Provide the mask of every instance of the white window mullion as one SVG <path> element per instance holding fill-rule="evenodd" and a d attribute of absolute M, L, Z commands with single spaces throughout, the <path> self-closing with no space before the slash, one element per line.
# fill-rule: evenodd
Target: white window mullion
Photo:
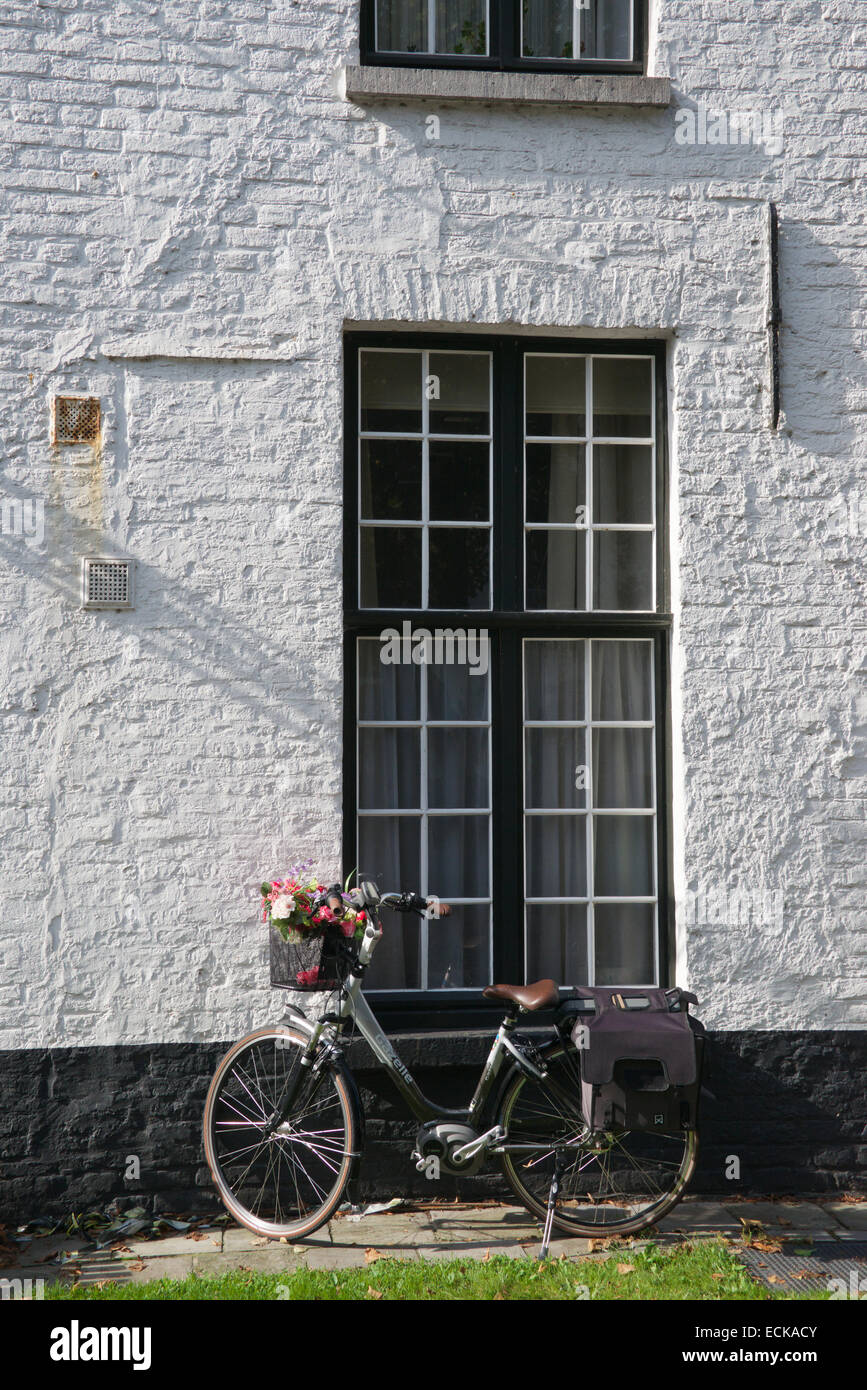
<path fill-rule="evenodd" d="M 587 527 L 585 545 L 585 607 L 589 611 L 594 610 L 593 577 L 593 504 L 593 443 L 594 439 L 592 410 L 593 406 L 592 382 L 593 378 L 593 358 L 589 355 L 585 360 L 585 432 L 586 436 L 585 457 L 585 495 Z"/>
<path fill-rule="evenodd" d="M 421 605 L 422 609 L 427 610 L 429 606 L 429 523 L 430 517 L 429 494 L 429 456 L 430 406 L 427 390 L 430 354 L 426 349 L 422 354 L 422 524 L 421 562 L 422 566 Z"/>
<path fill-rule="evenodd" d="M 586 804 L 587 812 L 587 832 L 585 849 L 586 857 L 587 907 L 587 976 L 590 984 L 595 985 L 595 950 L 594 877 L 593 873 L 595 828 L 593 812 L 593 799 L 592 692 L 591 639 L 587 639 L 584 644 L 585 648 L 585 709 L 586 731 L 585 756 L 587 771 Z"/>
<path fill-rule="evenodd" d="M 421 836 L 420 851 L 420 892 L 426 899 L 431 891 L 428 879 L 429 872 L 428 857 L 428 831 L 429 823 L 427 716 L 428 712 L 427 665 L 423 664 L 420 668 L 420 711 L 422 723 L 420 738 L 420 799 L 422 810 L 420 832 Z M 425 991 L 428 987 L 428 918 L 422 918 L 420 924 L 420 988 Z"/>

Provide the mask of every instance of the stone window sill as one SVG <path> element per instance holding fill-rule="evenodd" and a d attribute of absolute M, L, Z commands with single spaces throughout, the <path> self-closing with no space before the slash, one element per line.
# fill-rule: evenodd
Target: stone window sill
<path fill-rule="evenodd" d="M 650 77 L 636 74 L 578 75 L 542 73 L 348 65 L 344 71 L 346 99 L 360 106 L 397 101 L 464 102 L 540 106 L 582 106 L 668 107 L 670 100 L 670 80 L 666 77 Z"/>

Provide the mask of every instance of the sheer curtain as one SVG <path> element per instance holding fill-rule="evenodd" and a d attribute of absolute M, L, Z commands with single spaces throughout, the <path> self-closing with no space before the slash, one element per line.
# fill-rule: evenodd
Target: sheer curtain
<path fill-rule="evenodd" d="M 380 661 L 381 643 L 376 639 L 360 639 L 358 646 L 359 723 L 359 874 L 376 879 L 382 889 L 410 888 L 445 899 L 490 898 L 488 676 L 471 676 L 467 666 L 384 666 Z M 423 930 L 414 918 L 386 918 L 386 931 L 371 968 L 369 983 L 373 989 L 413 989 L 423 985 L 422 940 L 428 935 L 429 988 L 472 986 L 487 983 L 490 908 L 471 905 L 456 908 L 452 923 L 433 921 Z M 424 711 L 427 721 L 486 721 L 473 727 L 438 727 L 436 722 L 417 727 Z M 389 727 L 372 729 L 364 721 L 387 721 Z M 378 815 L 363 814 L 372 811 L 401 811 L 406 814 Z"/>
<path fill-rule="evenodd" d="M 525 641 L 525 720 L 614 722 L 614 727 L 594 728 L 590 742 L 585 744 L 583 729 L 526 728 L 525 803 L 526 807 L 526 890 L 528 898 L 651 897 L 655 895 L 654 816 L 616 813 L 654 810 L 653 729 L 617 727 L 617 722 L 649 721 L 652 717 L 652 646 L 647 640 L 590 641 L 591 690 L 584 691 L 583 664 L 588 654 L 586 640 Z M 605 982 L 647 982 L 652 976 L 654 904 L 598 904 L 595 909 L 595 962 Z M 528 908 L 528 967 L 558 977 L 566 962 L 573 963 L 562 983 L 584 983 L 573 971 L 587 971 L 585 944 L 580 935 L 581 913 L 576 906 L 552 905 Z M 589 807 L 589 815 L 532 815 L 532 809 L 569 809 Z M 576 787 L 575 771 L 586 766 L 590 787 Z M 588 884 L 586 834 L 593 834 Z"/>

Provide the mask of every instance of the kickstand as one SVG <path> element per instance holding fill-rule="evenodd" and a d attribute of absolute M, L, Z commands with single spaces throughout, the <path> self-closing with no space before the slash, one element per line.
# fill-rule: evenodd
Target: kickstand
<path fill-rule="evenodd" d="M 563 1159 L 558 1150 L 555 1156 L 555 1164 L 550 1189 L 539 1260 L 544 1262 L 548 1256 L 554 1213 L 557 1197 L 559 1193 L 560 1178 L 563 1166 Z"/>

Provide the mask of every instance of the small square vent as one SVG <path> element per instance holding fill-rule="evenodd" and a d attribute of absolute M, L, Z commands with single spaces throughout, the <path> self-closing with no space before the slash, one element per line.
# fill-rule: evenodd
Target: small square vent
<path fill-rule="evenodd" d="M 82 558 L 82 607 L 86 609 L 130 609 L 134 607 L 134 560 L 100 556 L 91 556 Z"/>
<path fill-rule="evenodd" d="M 52 443 L 56 445 L 93 445 L 99 443 L 101 418 L 99 398 L 89 397 L 55 396 L 53 400 L 52 419 Z"/>

